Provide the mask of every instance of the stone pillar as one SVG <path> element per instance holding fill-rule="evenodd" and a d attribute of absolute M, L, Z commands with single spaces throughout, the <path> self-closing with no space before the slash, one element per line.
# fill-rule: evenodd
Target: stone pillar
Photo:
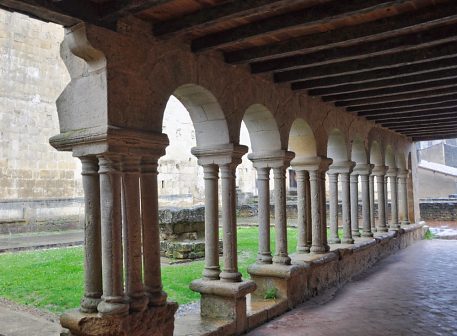
<path fill-rule="evenodd" d="M 369 176 L 369 192 L 370 220 L 372 231 L 372 232 L 376 232 L 375 210 L 374 183 L 375 175 L 371 174 Z"/>
<path fill-rule="evenodd" d="M 256 167 L 257 175 L 258 201 L 258 211 L 259 243 L 257 262 L 263 264 L 272 264 L 272 258 L 270 246 L 270 192 L 269 188 L 270 172 L 270 167 Z"/>
<path fill-rule="evenodd" d="M 329 213 L 330 227 L 330 234 L 329 243 L 333 244 L 340 243 L 341 241 L 338 236 L 338 173 L 331 170 L 327 173 L 329 180 L 329 209 L 330 215 Z"/>
<path fill-rule="evenodd" d="M 384 176 L 384 188 L 385 206 L 385 216 L 386 224 L 388 227 L 389 223 L 388 217 L 389 202 L 388 177 L 386 176 Z"/>
<path fill-rule="evenodd" d="M 129 309 L 129 305 L 126 301 L 124 295 L 123 265 L 122 244 L 122 225 L 121 202 L 121 183 L 120 162 L 119 157 L 106 155 L 100 155 L 99 160 L 101 217 L 102 257 L 103 291 L 102 301 L 98 305 L 98 312 L 102 314 L 109 315 L 127 314 Z"/>
<path fill-rule="evenodd" d="M 359 177 L 358 173 L 357 173 L 352 172 L 350 176 L 350 192 L 351 214 L 351 224 L 352 236 L 355 237 L 360 237 L 361 235 L 359 230 L 358 201 L 359 200 L 358 193 L 358 177 Z"/>
<path fill-rule="evenodd" d="M 297 253 L 309 253 L 310 246 L 308 244 L 309 237 L 308 236 L 308 227 L 310 223 L 308 221 L 309 210 L 308 206 L 309 196 L 307 192 L 309 192 L 309 175 L 307 171 L 303 170 L 296 170 L 297 190 L 297 228 L 298 232 L 297 247 Z"/>
<path fill-rule="evenodd" d="M 224 266 L 220 275 L 220 279 L 227 282 L 237 282 L 241 281 L 241 274 L 238 270 L 237 255 L 237 237 L 236 214 L 236 184 L 235 173 L 237 164 L 229 163 L 220 166 L 221 176 L 222 209 L 222 220 L 223 242 L 223 250 Z"/>
<path fill-rule="evenodd" d="M 340 174 L 340 178 L 342 191 L 341 190 L 342 198 L 342 216 L 343 236 L 342 243 L 349 244 L 355 243 L 353 237 L 352 239 L 351 224 L 350 201 L 350 194 L 349 177 L 350 173 L 345 172 Z"/>
<path fill-rule="evenodd" d="M 378 195 L 378 219 L 377 232 L 388 232 L 386 217 L 385 196 L 385 183 L 384 179 L 386 170 L 386 166 L 375 166 L 373 170 L 373 175 L 375 175 L 376 179 Z"/>
<path fill-rule="evenodd" d="M 219 254 L 219 235 L 218 190 L 218 175 L 219 167 L 214 164 L 203 165 L 205 186 L 205 266 L 203 272 L 203 279 L 210 280 L 218 280 L 220 275 Z"/>
<path fill-rule="evenodd" d="M 275 215 L 275 241 L 276 249 L 275 254 L 273 257 L 273 263 L 286 265 L 290 264 L 291 259 L 288 255 L 287 246 L 287 228 L 286 205 L 286 166 L 273 168 L 274 177 Z"/>
<path fill-rule="evenodd" d="M 325 253 L 326 252 L 330 251 L 330 246 L 328 245 L 327 232 L 327 222 L 326 199 L 326 172 L 328 168 L 328 166 L 326 167 L 321 167 L 320 176 L 319 174 L 320 180 L 320 212 L 322 237 L 323 245 L 325 249 Z"/>
<path fill-rule="evenodd" d="M 312 225 L 311 204 L 311 199 L 310 184 L 309 173 L 310 172 L 306 171 L 305 186 L 305 198 L 306 220 L 305 224 L 306 238 L 306 252 L 310 252 L 310 250 L 312 243 Z"/>
<path fill-rule="evenodd" d="M 390 168 L 387 173 L 389 178 L 391 194 L 391 222 L 389 228 L 389 229 L 393 230 L 397 230 L 401 227 L 400 226 L 398 219 L 398 207 L 397 198 L 398 200 L 397 193 L 397 169 L 393 168 Z"/>
<path fill-rule="evenodd" d="M 141 171 L 140 182 L 142 213 L 143 244 L 144 280 L 145 290 L 149 300 L 149 305 L 154 306 L 160 306 L 166 302 L 166 294 L 162 289 L 161 271 L 160 262 L 160 238 L 159 229 L 158 206 L 158 187 L 157 178 L 158 174 L 157 167 L 157 162 L 158 158 L 152 157 L 143 157 L 141 164 Z"/>
<path fill-rule="evenodd" d="M 145 294 L 142 277 L 143 277 L 142 261 L 142 227 L 140 209 L 140 157 L 128 156 L 122 158 L 121 166 L 122 172 L 122 197 L 123 219 L 122 224 L 123 232 L 123 247 L 125 267 L 125 274 L 126 278 L 125 283 L 126 294 L 129 300 L 130 308 L 131 311 L 143 311 L 146 307 L 148 303 L 148 299 Z"/>
<path fill-rule="evenodd" d="M 374 199 L 372 203 L 372 197 L 374 197 L 374 192 L 372 193 L 372 187 L 374 187 L 369 184 L 372 182 L 371 173 L 373 165 L 369 164 L 357 164 L 354 170 L 360 177 L 360 181 L 362 189 L 362 232 L 361 237 L 373 237 L 372 228 L 372 222 L 373 218 L 372 213 L 374 205 Z"/>
<path fill-rule="evenodd" d="M 407 187 L 407 183 L 408 171 L 406 170 L 400 170 L 398 173 L 398 187 L 399 209 L 399 218 L 401 225 L 409 225 L 410 223 L 408 213 L 408 202 Z"/>
<path fill-rule="evenodd" d="M 81 301 L 80 311 L 86 313 L 93 313 L 97 312 L 97 306 L 100 302 L 102 293 L 102 274 L 100 216 L 100 188 L 98 171 L 99 167 L 97 158 L 93 156 L 80 157 L 82 165 L 82 180 L 84 192 L 85 206 L 84 244 L 84 295 Z"/>

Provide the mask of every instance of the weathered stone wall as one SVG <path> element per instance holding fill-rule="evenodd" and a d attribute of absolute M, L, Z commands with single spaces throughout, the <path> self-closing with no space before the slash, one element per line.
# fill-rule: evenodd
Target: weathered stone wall
<path fill-rule="evenodd" d="M 420 204 L 420 208 L 421 218 L 425 221 L 457 221 L 457 199 L 431 199 L 429 200 L 421 200 L 419 206 Z"/>
<path fill-rule="evenodd" d="M 444 150 L 445 164 L 452 167 L 456 167 L 457 169 L 457 146 L 447 144 L 443 144 L 444 148 Z"/>
<path fill-rule="evenodd" d="M 34 20 L 26 16 L 0 10 L 0 199 L 30 199 L 78 197 L 82 195 L 77 162 L 69 153 L 62 153 L 55 150 L 49 145 L 49 138 L 60 130 L 55 103 L 57 97 L 70 79 L 59 53 L 60 43 L 63 38 L 63 29 L 59 26 Z"/>
<path fill-rule="evenodd" d="M 457 177 L 451 175 L 447 175 L 443 173 L 433 171 L 422 167 L 418 167 L 417 171 L 418 179 L 418 187 L 417 185 L 419 199 L 428 198 L 447 198 L 451 194 L 455 194 L 457 191 Z"/>

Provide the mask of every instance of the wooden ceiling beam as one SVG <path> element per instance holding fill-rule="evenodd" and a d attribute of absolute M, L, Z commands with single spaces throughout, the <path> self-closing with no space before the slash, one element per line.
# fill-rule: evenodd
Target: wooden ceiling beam
<path fill-rule="evenodd" d="M 278 72 L 274 73 L 274 80 L 278 83 L 300 81 L 306 79 L 319 78 L 333 76 L 340 76 L 346 74 L 352 74 L 381 69 L 389 69 L 393 76 L 399 76 L 396 72 L 397 67 L 414 64 L 420 64 L 436 60 L 454 57 L 457 57 L 457 43 L 453 42 L 441 44 L 438 47 L 434 46 L 432 47 L 406 51 L 401 53 L 375 56 L 366 58 L 365 59 L 345 61 L 337 63 L 320 65 L 301 69 Z"/>
<path fill-rule="evenodd" d="M 352 99 L 336 101 L 334 104 L 339 107 L 360 106 L 363 105 L 368 105 L 380 103 L 398 102 L 403 101 L 408 101 L 418 99 L 422 99 L 426 97 L 431 98 L 443 96 L 450 94 L 457 94 L 457 86 L 447 88 L 430 90 L 417 93 L 406 93 L 394 94 L 387 96 L 368 98 Z"/>
<path fill-rule="evenodd" d="M 349 112 L 374 111 L 375 110 L 388 110 L 398 108 L 405 108 L 409 107 L 414 108 L 434 104 L 443 104 L 443 105 L 457 101 L 457 94 L 450 94 L 437 97 L 425 98 L 421 98 L 408 101 L 393 102 L 383 103 L 378 103 L 369 105 L 357 106 L 349 106 L 345 108 Z"/>
<path fill-rule="evenodd" d="M 413 15 L 407 13 L 379 19 L 375 21 L 368 22 L 358 25 L 342 27 L 334 30 L 314 34 L 311 36 L 306 36 L 263 46 L 256 47 L 225 53 L 224 56 L 227 63 L 237 64 L 257 61 L 261 61 L 281 56 L 291 56 L 305 52 L 311 52 L 369 41 L 377 40 L 403 34 L 420 31 L 447 22 L 456 20 L 457 14 L 457 8 L 454 3 L 450 2 L 433 7 L 433 11 L 429 6 L 417 11 Z"/>
<path fill-rule="evenodd" d="M 366 117 L 367 120 L 371 120 L 379 122 L 379 121 L 390 120 L 396 120 L 407 119 L 432 116 L 434 115 L 437 116 L 457 116 L 457 108 L 452 108 L 444 111 L 438 112 L 425 112 L 419 113 L 413 112 L 401 114 L 390 115 L 372 116 Z"/>
<path fill-rule="evenodd" d="M 387 79 L 377 80 L 369 82 L 353 84 L 353 83 L 331 87 L 308 90 L 308 94 L 312 96 L 328 96 L 332 95 L 352 93 L 374 89 L 390 88 L 397 87 L 401 89 L 408 85 L 432 82 L 439 80 L 457 78 L 457 62 L 455 67 L 447 69 L 429 72 L 424 74 L 417 74 L 409 76 L 403 76 Z"/>
<path fill-rule="evenodd" d="M 399 36 L 382 40 L 363 42 L 359 44 L 348 46 L 342 46 L 310 53 L 278 58 L 270 60 L 252 63 L 250 64 L 252 73 L 259 73 L 300 69 L 313 66 L 367 58 L 386 54 L 395 55 L 401 52 L 434 46 L 453 41 L 457 41 L 457 27 L 454 23 L 443 27 L 436 27 L 426 31 Z"/>
<path fill-rule="evenodd" d="M 239 19 L 246 20 L 251 17 L 255 17 L 267 13 L 271 15 L 288 7 L 295 7 L 299 5 L 303 7 L 304 1 L 300 0 L 240 0 L 227 2 L 227 1 L 215 6 L 200 10 L 200 11 L 178 18 L 162 22 L 159 22 L 154 25 L 153 31 L 156 36 L 169 37 L 187 34 L 196 31 L 203 31 L 214 26 L 227 21 Z"/>
<path fill-rule="evenodd" d="M 350 16 L 367 14 L 408 2 L 407 0 L 388 1 L 384 0 L 345 0 L 344 2 L 339 0 L 335 0 L 330 2 L 303 9 L 271 17 L 231 29 L 203 36 L 192 41 L 192 50 L 198 52 L 227 47 L 232 46 L 259 36 L 265 37 L 274 34 L 280 34 L 292 30 L 297 31 L 319 24 L 326 23 L 339 18 Z"/>
<path fill-rule="evenodd" d="M 457 110 L 457 100 L 456 102 L 450 103 L 444 107 L 439 107 L 423 108 L 419 106 L 413 109 L 409 109 L 402 111 L 397 110 L 393 109 L 381 110 L 360 112 L 356 114 L 361 117 L 365 117 L 368 119 L 372 117 L 387 116 L 392 116 L 405 114 L 410 113 L 419 113 L 423 112 L 436 113 L 444 112 L 448 111 Z"/>
<path fill-rule="evenodd" d="M 403 119 L 377 120 L 376 123 L 380 123 L 383 126 L 388 128 L 394 125 L 409 125 L 407 124 L 416 125 L 425 125 L 429 124 L 431 125 L 437 122 L 447 121 L 448 122 L 457 122 L 457 113 L 456 115 L 434 116 L 435 115 L 427 116 L 419 116 L 415 118 Z"/>
<path fill-rule="evenodd" d="M 321 99 L 326 102 L 331 102 L 343 100 L 349 100 L 367 98 L 380 97 L 389 96 L 395 94 L 400 94 L 413 93 L 431 90 L 432 89 L 442 89 L 449 88 L 457 86 L 457 78 L 450 78 L 448 79 L 443 79 L 422 83 L 416 83 L 408 85 L 389 87 L 347 93 L 322 96 Z"/>
<path fill-rule="evenodd" d="M 406 132 L 412 130 L 420 130 L 443 129 L 443 127 L 453 128 L 457 129 L 457 122 L 444 122 L 442 123 L 435 123 L 437 124 L 419 126 L 409 125 L 406 126 L 404 125 L 391 126 L 388 128 L 397 132 Z"/>
<path fill-rule="evenodd" d="M 101 5 L 102 8 L 100 16 L 100 21 L 105 22 L 115 22 L 119 19 L 126 16 L 136 14 L 142 11 L 156 7 L 168 3 L 174 0 L 112 0 Z"/>
<path fill-rule="evenodd" d="M 100 25 L 99 18 L 99 7 L 94 3 L 88 0 L 72 0 L 60 1 L 38 0 L 0 0 L 0 8 L 21 13 L 43 21 L 56 23 L 68 27 L 72 26 L 82 21 L 88 22 L 94 24 Z"/>
<path fill-rule="evenodd" d="M 379 81 L 395 79 L 399 81 L 403 78 L 407 81 L 408 76 L 425 75 L 433 72 L 451 70 L 457 68 L 457 57 L 451 57 L 449 58 L 441 58 L 437 60 L 426 61 L 423 63 L 413 64 L 409 64 L 392 69 L 391 67 L 348 74 L 337 76 L 322 77 L 317 79 L 311 79 L 292 83 L 292 89 L 297 90 L 322 89 L 328 88 L 329 90 L 336 89 L 340 86 L 343 87 L 347 86 L 350 91 L 354 85 L 362 84 L 375 85 Z"/>
<path fill-rule="evenodd" d="M 447 134 L 456 133 L 456 128 L 444 128 L 440 130 L 429 130 L 415 131 L 401 132 L 404 134 L 411 137 L 415 136 L 428 135 L 432 135 Z"/>

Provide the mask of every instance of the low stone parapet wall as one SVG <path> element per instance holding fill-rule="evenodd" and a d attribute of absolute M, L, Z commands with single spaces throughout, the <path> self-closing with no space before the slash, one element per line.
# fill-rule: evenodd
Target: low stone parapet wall
<path fill-rule="evenodd" d="M 420 209 L 421 219 L 427 221 L 457 221 L 457 199 L 453 198 L 447 199 L 421 199 L 419 205 Z"/>
<path fill-rule="evenodd" d="M 254 293 L 247 296 L 247 315 L 225 320 L 205 319 L 198 314 L 176 318 L 174 336 L 189 335 L 231 335 L 240 334 L 236 327 L 240 325 L 245 326 L 244 332 L 250 330 L 316 296 L 322 294 L 328 290 L 340 288 L 354 277 L 365 271 L 380 260 L 402 249 L 423 238 L 427 229 L 423 223 L 407 225 L 396 231 L 392 231 L 381 234 L 376 234 L 374 238 L 356 238 L 355 244 L 337 244 L 331 245 L 331 251 L 325 254 L 291 254 L 292 265 L 279 265 L 271 264 L 267 265 L 255 264 L 250 267 L 248 271 L 257 288 Z M 246 319 L 240 322 L 236 319 Z"/>

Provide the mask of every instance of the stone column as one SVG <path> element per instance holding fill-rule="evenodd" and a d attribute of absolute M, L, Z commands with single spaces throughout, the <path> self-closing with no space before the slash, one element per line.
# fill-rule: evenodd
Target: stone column
<path fill-rule="evenodd" d="M 220 279 L 227 282 L 237 282 L 241 281 L 241 274 L 238 270 L 237 255 L 237 243 L 236 210 L 236 184 L 235 173 L 237 164 L 229 163 L 220 166 L 221 176 L 222 206 L 222 218 L 223 240 L 223 248 L 224 266 L 220 275 Z"/>
<path fill-rule="evenodd" d="M 157 158 L 155 157 L 143 157 L 141 164 L 141 169 L 140 184 L 142 212 L 143 244 L 144 280 L 145 291 L 149 299 L 149 306 L 162 306 L 166 301 L 167 295 L 162 289 L 160 258 L 160 241 L 159 228 L 158 207 Z"/>
<path fill-rule="evenodd" d="M 400 170 L 398 174 L 398 187 L 399 209 L 399 218 L 401 225 L 406 225 L 410 224 L 408 213 L 408 203 L 407 186 L 407 182 L 408 172 L 409 171 L 405 170 L 404 171 Z"/>
<path fill-rule="evenodd" d="M 281 167 L 273 168 L 274 178 L 275 218 L 275 241 L 276 249 L 275 254 L 273 257 L 273 263 L 278 264 L 283 264 L 288 265 L 292 261 L 288 255 L 287 246 L 287 228 L 286 205 L 286 166 Z"/>
<path fill-rule="evenodd" d="M 330 227 L 330 234 L 329 243 L 333 244 L 342 242 L 341 241 L 338 236 L 338 173 L 330 170 L 327 174 L 329 178 L 329 209 L 330 215 L 329 213 Z"/>
<path fill-rule="evenodd" d="M 376 177 L 377 188 L 378 194 L 378 219 L 377 232 L 386 232 L 388 231 L 386 219 L 385 194 L 385 183 L 384 179 L 386 170 L 386 166 L 375 166 L 373 172 Z"/>
<path fill-rule="evenodd" d="M 310 249 L 312 244 L 312 225 L 311 204 L 311 200 L 310 183 L 309 172 L 305 171 L 305 198 L 306 220 L 305 224 L 306 240 L 305 251 L 310 253 Z"/>
<path fill-rule="evenodd" d="M 128 314 L 129 306 L 124 297 L 123 268 L 122 241 L 121 194 L 121 176 L 118 157 L 103 155 L 99 155 L 100 192 L 101 213 L 102 261 L 103 287 L 102 301 L 98 305 L 98 313 L 108 315 Z"/>
<path fill-rule="evenodd" d="M 305 181 L 307 173 L 303 170 L 296 170 L 297 192 L 297 229 L 298 233 L 297 242 L 297 253 L 305 253 L 310 251 L 306 249 L 307 236 L 306 238 L 306 208 Z"/>
<path fill-rule="evenodd" d="M 389 223 L 388 217 L 389 201 L 388 178 L 387 176 L 384 176 L 384 188 L 385 206 L 385 216 L 386 224 L 388 227 Z"/>
<path fill-rule="evenodd" d="M 340 178 L 342 191 L 342 212 L 343 232 L 343 236 L 342 243 L 349 244 L 355 243 L 353 237 L 352 239 L 351 224 L 350 201 L 350 194 L 349 177 L 350 173 L 346 172 L 340 174 Z"/>
<path fill-rule="evenodd" d="M 320 210 L 321 226 L 323 246 L 324 246 L 326 252 L 330 251 L 330 246 L 328 245 L 327 232 L 327 222 L 326 199 L 326 173 L 328 166 L 324 168 L 321 165 L 321 169 L 319 177 L 320 177 Z"/>
<path fill-rule="evenodd" d="M 102 274 L 100 216 L 100 188 L 98 171 L 99 167 L 97 158 L 93 156 L 80 157 L 82 165 L 82 180 L 84 192 L 85 208 L 84 243 L 84 295 L 81 301 L 80 310 L 85 313 L 93 313 L 97 312 L 97 306 L 100 302 L 102 294 Z"/>
<path fill-rule="evenodd" d="M 397 169 L 392 168 L 388 170 L 388 175 L 390 184 L 391 196 L 391 220 L 390 227 L 388 227 L 392 230 L 396 230 L 400 228 L 400 225 L 398 219 L 397 186 Z"/>
<path fill-rule="evenodd" d="M 272 258 L 270 246 L 270 192 L 269 187 L 270 171 L 270 167 L 256 167 L 257 173 L 258 203 L 258 211 L 259 243 L 259 247 L 257 259 L 257 262 L 263 264 L 271 264 L 273 259 Z"/>
<path fill-rule="evenodd" d="M 372 173 L 369 176 L 369 192 L 370 212 L 370 220 L 371 224 L 372 232 L 376 232 L 375 212 L 375 199 L 374 194 L 375 196 L 374 189 L 374 181 L 375 177 Z"/>
<path fill-rule="evenodd" d="M 125 283 L 126 294 L 129 300 L 131 311 L 143 311 L 147 306 L 148 302 L 143 285 L 142 276 L 143 276 L 142 263 L 142 230 L 140 210 L 140 157 L 123 157 L 121 164 L 122 174 L 123 172 L 122 180 L 123 230 L 123 247 L 125 267 L 125 274 L 126 278 Z"/>
<path fill-rule="evenodd" d="M 219 229 L 218 206 L 218 177 L 219 167 L 214 164 L 203 165 L 205 186 L 205 266 L 203 272 L 203 278 L 207 280 L 218 280 L 220 275 L 219 256 Z"/>
<path fill-rule="evenodd" d="M 361 235 L 359 230 L 358 201 L 359 200 L 358 193 L 358 179 L 359 175 L 358 174 L 353 172 L 350 176 L 350 193 L 351 215 L 351 224 L 352 236 L 355 237 L 360 237 Z"/>
<path fill-rule="evenodd" d="M 370 174 L 373 166 L 369 164 L 358 164 L 354 169 L 360 177 L 360 181 L 362 188 L 362 237 L 373 237 L 372 228 L 372 204 L 370 197 L 373 197 L 370 195 L 371 191 L 370 181 L 371 177 Z"/>

